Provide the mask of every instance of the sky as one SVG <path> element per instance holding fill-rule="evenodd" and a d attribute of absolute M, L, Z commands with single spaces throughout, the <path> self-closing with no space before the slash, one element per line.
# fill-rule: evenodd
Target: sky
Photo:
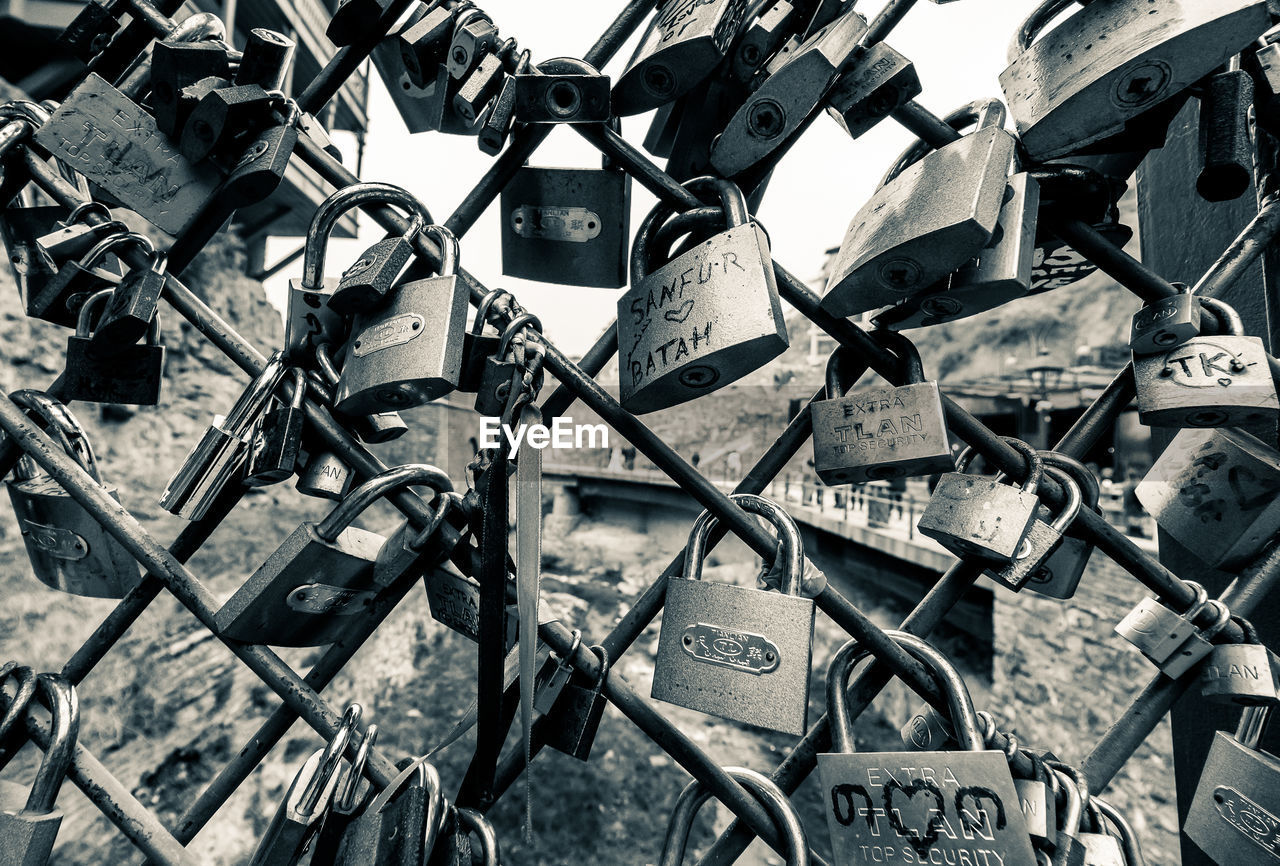
<path fill-rule="evenodd" d="M 802 279 L 812 279 L 821 271 L 825 250 L 839 244 L 850 218 L 867 199 L 886 168 L 913 138 L 890 118 L 854 141 L 825 112 L 783 159 L 774 174 L 758 216 L 770 235 L 774 258 Z M 940 4 L 920 0 L 886 41 L 914 62 L 925 91 L 917 101 L 940 116 L 971 100 L 1000 95 L 997 77 L 1007 64 L 1007 44 L 1023 18 L 1037 5 L 1037 0 L 962 0 Z M 376 73 L 361 178 L 398 184 L 422 199 L 436 219 L 443 221 L 489 167 L 493 158 L 479 151 L 475 138 L 434 133 L 408 134 Z M 489 288 L 506 288 L 541 319 L 544 332 L 564 353 L 583 353 L 616 316 L 618 297 L 625 291 L 541 284 L 502 275 L 497 200 L 462 240 L 460 264 Z M 619 0 L 486 0 L 481 5 L 498 26 L 501 38 L 514 35 L 536 62 L 558 56 L 582 56 L 623 6 Z M 529 163 L 535 166 L 599 166 L 599 155 L 576 132 L 563 128 L 554 130 Z M 359 240 L 334 240 L 328 248 L 329 273 L 336 275 L 384 233 L 370 218 L 361 217 Z M 268 295 L 277 306 L 283 306 L 288 279 L 301 277 L 301 260 L 267 283 Z M 639 147 L 649 126 L 651 113 L 623 119 L 622 135 Z M 632 183 L 632 230 L 656 201 L 648 191 Z M 642 28 L 603 70 L 617 80 L 632 54 Z M 299 245 L 298 238 L 273 238 L 268 247 L 268 264 Z M 862 2 L 855 8 L 870 20 L 883 4 Z M 338 137 L 349 166 L 354 164 L 354 144 Z"/>

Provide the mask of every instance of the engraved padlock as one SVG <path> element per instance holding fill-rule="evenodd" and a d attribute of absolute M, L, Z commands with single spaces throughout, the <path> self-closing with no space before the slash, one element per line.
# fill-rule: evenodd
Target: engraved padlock
<path fill-rule="evenodd" d="M 319 523 L 304 522 L 282 543 L 214 615 L 219 635 L 234 640 L 278 646 L 317 646 L 334 642 L 349 626 L 349 616 L 374 613 L 388 600 L 372 577 L 378 551 L 386 541 L 382 535 L 350 525 L 359 514 L 382 497 L 411 485 L 425 485 L 439 490 L 450 484 L 442 471 L 424 464 L 407 464 L 379 473 L 357 488 Z"/>
<path fill-rule="evenodd" d="M 979 254 L 989 242 L 998 224 L 1014 152 L 1014 138 L 1001 128 L 1005 110 L 998 101 L 990 100 L 961 108 L 956 114 L 978 117 L 976 130 L 912 163 L 916 148 L 910 148 L 889 171 L 878 190 L 850 221 L 829 277 L 821 308 L 834 315 L 848 316 L 898 302 L 929 287 Z"/>
<path fill-rule="evenodd" d="M 738 506 L 771 522 L 779 536 L 785 567 L 781 593 L 701 581 L 702 564 L 707 536 L 718 521 L 710 512 L 702 512 L 690 533 L 682 576 L 669 578 L 651 697 L 728 719 L 800 736 L 806 729 L 814 612 L 813 600 L 799 596 L 803 563 L 803 545 L 795 522 L 783 509 L 767 499 L 749 494 L 735 494 L 730 497 Z"/>
<path fill-rule="evenodd" d="M 906 373 L 906 385 L 862 390 L 846 395 L 839 389 L 844 385 L 838 365 L 839 348 L 828 365 L 827 387 L 829 399 L 812 403 L 814 470 L 827 485 L 924 475 L 952 470 L 954 466 L 938 383 L 925 380 L 921 359 L 914 345 L 902 335 L 877 330 L 871 336 L 895 354 Z"/>
<path fill-rule="evenodd" d="M 913 63 L 886 43 L 878 42 L 861 52 L 849 67 L 840 74 L 825 97 L 827 113 L 853 138 L 858 138 L 894 111 L 921 93 L 922 86 Z"/>
<path fill-rule="evenodd" d="M 1246 637 L 1243 643 L 1216 644 L 1198 674 L 1197 685 L 1200 693 L 1205 699 L 1213 702 L 1246 706 L 1273 704 L 1280 702 L 1280 658 L 1268 647 L 1260 642 L 1256 630 L 1248 620 L 1237 619 Z"/>
<path fill-rule="evenodd" d="M 80 304 L 76 332 L 67 340 L 66 363 L 62 379 L 62 395 L 68 400 L 150 406 L 158 404 L 163 384 L 165 349 L 161 342 L 161 317 L 158 311 L 153 314 L 147 329 L 146 339 L 142 344 L 114 345 L 105 353 L 91 335 L 94 313 L 109 303 L 113 293 L 111 289 L 103 289 Z"/>
<path fill-rule="evenodd" d="M 357 314 L 353 321 L 346 359 L 334 397 L 335 408 L 346 414 L 362 415 L 413 408 L 448 394 L 458 386 L 462 367 L 462 349 L 469 295 L 466 286 L 457 278 L 458 244 L 452 232 L 443 226 L 429 225 L 423 231 L 438 243 L 442 254 L 439 275 L 408 281 L 391 290 L 385 304 L 375 311 Z"/>
<path fill-rule="evenodd" d="M 354 483 L 355 475 L 351 467 L 333 452 L 318 443 L 313 443 L 309 448 L 304 441 L 304 454 L 301 460 L 303 467 L 294 486 L 301 494 L 338 501 L 345 498 Z"/>
<path fill-rule="evenodd" d="M 15 467 L 13 479 L 6 484 L 33 573 L 46 586 L 76 595 L 120 599 L 139 581 L 138 565 L 128 551 L 59 484 L 26 456 Z M 85 430 L 67 407 L 48 395 L 31 389 L 13 392 L 11 399 L 44 425 L 48 434 L 98 483 L 102 483 L 93 449 Z M 118 500 L 116 488 L 103 485 L 107 494 Z"/>
<path fill-rule="evenodd" d="M 639 414 L 677 405 L 732 383 L 780 355 L 789 344 L 776 285 L 768 240 L 759 224 L 748 217 L 741 191 L 726 180 L 696 179 L 685 185 L 692 189 L 714 189 L 720 196 L 727 229 L 651 272 L 647 244 L 669 211 L 661 204 L 645 218 L 638 232 L 631 259 L 632 286 L 618 301 L 620 401 L 628 411 Z"/>
<path fill-rule="evenodd" d="M 1063 542 L 1066 532 L 1078 515 L 1082 505 L 1082 492 L 1071 476 L 1054 466 L 1046 466 L 1045 474 L 1058 482 L 1064 492 L 1064 504 L 1049 522 L 1037 516 L 1014 557 L 1013 561 L 996 569 L 989 569 L 986 573 L 999 583 L 1015 591 L 1022 589 Z"/>

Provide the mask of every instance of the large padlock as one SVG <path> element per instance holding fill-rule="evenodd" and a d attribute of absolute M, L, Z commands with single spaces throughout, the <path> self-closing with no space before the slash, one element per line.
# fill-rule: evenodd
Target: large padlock
<path fill-rule="evenodd" d="M 11 783 L 0 783 L 0 843 L 3 847 L 4 862 L 16 866 L 42 866 L 48 862 L 64 814 L 56 805 L 56 800 L 64 780 L 73 762 L 79 731 L 79 715 L 78 698 L 74 686 L 60 674 L 42 673 L 37 678 L 37 686 L 52 714 L 51 739 L 29 792 Z"/>
<path fill-rule="evenodd" d="M 619 288 L 627 284 L 627 254 L 630 237 L 631 176 L 605 159 L 601 169 L 522 167 L 502 190 L 500 213 L 503 273 L 518 278 L 578 286 Z"/>
<path fill-rule="evenodd" d="M 62 394 L 68 400 L 150 406 L 158 404 L 163 383 L 165 349 L 161 342 L 161 321 L 159 312 L 153 313 L 144 343 L 113 347 L 104 353 L 89 333 L 95 310 L 108 304 L 113 290 L 104 289 L 83 302 L 79 309 L 76 333 L 67 339 L 66 364 L 62 378 Z"/>
<path fill-rule="evenodd" d="M 1039 183 L 1029 173 L 1019 172 L 1009 177 L 1005 201 L 1000 211 L 999 221 L 990 241 L 975 257 L 926 291 L 878 313 L 872 321 L 876 326 L 900 330 L 946 323 L 988 311 L 1028 294 L 1031 286 L 1039 208 Z"/>
<path fill-rule="evenodd" d="M 827 113 L 839 123 L 851 137 L 856 139 L 873 127 L 895 110 L 922 93 L 922 86 L 913 62 L 883 42 L 878 42 L 861 52 L 850 66 L 840 74 L 825 97 Z"/>
<path fill-rule="evenodd" d="M 621 116 L 643 113 L 682 96 L 708 77 L 724 58 L 736 34 L 748 4 L 740 0 L 707 0 L 703 2 L 688 2 L 664 2 L 655 15 L 613 90 L 612 99 L 613 111 Z"/>
<path fill-rule="evenodd" d="M 821 307 L 833 315 L 848 316 L 897 302 L 928 288 L 979 254 L 990 241 L 999 221 L 1014 151 L 1014 138 L 1001 128 L 1005 108 L 996 100 L 961 107 L 953 116 L 977 117 L 977 130 L 915 161 L 916 147 L 909 148 L 892 167 L 872 197 L 852 219 L 833 263 Z"/>
<path fill-rule="evenodd" d="M 939 690 L 945 694 L 960 751 L 855 753 L 851 719 L 847 711 L 846 683 L 856 664 L 870 652 L 853 640 L 844 645 L 831 660 L 826 686 L 833 752 L 818 755 L 818 769 L 835 861 L 844 864 L 879 862 L 927 862 L 1032 864 L 1036 861 L 1005 753 L 986 749 L 968 688 L 948 658 L 919 637 L 892 630 L 889 635 L 932 672 Z"/>
<path fill-rule="evenodd" d="M 1013 562 L 1035 518 L 1040 501 L 1034 496 L 1044 469 L 1038 453 L 1033 455 L 1021 489 L 987 478 L 965 474 L 973 452 L 967 448 L 957 463 L 957 472 L 942 474 L 918 523 L 918 530 L 958 556 L 972 556 L 1004 565 Z"/>
<path fill-rule="evenodd" d="M 782 840 L 787 866 L 801 866 L 810 862 L 807 836 L 800 815 L 791 801 L 772 779 L 754 770 L 736 767 L 725 767 L 724 772 L 754 796 L 771 816 Z M 684 861 L 688 840 L 697 812 L 713 795 L 700 780 L 695 779 L 686 785 L 678 797 L 669 820 L 659 866 L 680 866 Z"/>
<path fill-rule="evenodd" d="M 1234 735 L 1216 731 L 1182 829 L 1188 838 L 1218 864 L 1273 863 L 1280 859 L 1280 758 L 1259 749 L 1274 705 L 1245 707 Z"/>
<path fill-rule="evenodd" d="M 1171 427 L 1240 427 L 1269 442 L 1275 442 L 1280 414 L 1280 402 L 1264 345 L 1260 338 L 1245 336 L 1239 314 L 1220 301 L 1204 298 L 1200 302 L 1217 314 L 1226 325 L 1226 333 L 1197 337 L 1161 354 L 1134 356 L 1134 371 L 1139 420 L 1148 426 Z"/>
<path fill-rule="evenodd" d="M 1076 530 L 1069 528 L 1055 551 L 1033 570 L 1024 587 L 1043 596 L 1065 599 L 1073 596 L 1083 576 L 1094 546 Z M 1096 476 L 1078 460 L 1057 452 L 1042 450 L 1041 455 L 1047 468 L 1056 468 L 1068 474 L 1081 492 L 1082 507 L 1097 511 L 1100 490 Z"/>
<path fill-rule="evenodd" d="M 1200 669 L 1197 682 L 1200 694 L 1208 701 L 1245 706 L 1273 704 L 1280 702 L 1280 658 L 1271 649 L 1260 642 L 1256 631 L 1249 621 L 1240 618 L 1239 622 L 1245 634 L 1245 642 L 1215 645 L 1206 662 Z"/>
<path fill-rule="evenodd" d="M 1054 466 L 1047 466 L 1044 473 L 1058 482 L 1064 492 L 1065 500 L 1057 515 L 1052 517 L 1050 522 L 1037 516 L 1014 557 L 1013 561 L 996 569 L 989 569 L 986 573 L 999 583 L 1015 591 L 1022 589 L 1063 542 L 1066 532 L 1078 515 L 1082 505 L 1082 492 L 1071 476 Z"/>
<path fill-rule="evenodd" d="M 844 396 L 838 370 L 833 374 L 830 361 L 826 386 L 831 399 L 814 402 L 810 409 L 813 420 L 814 469 L 825 484 L 842 484 L 932 474 L 955 468 L 940 394 L 936 381 L 926 381 L 919 353 L 907 338 L 890 332 L 873 332 L 875 339 L 895 354 L 906 373 L 907 384 L 861 391 Z"/>
<path fill-rule="evenodd" d="M 1280 529 L 1280 453 L 1247 433 L 1231 429 L 1183 429 L 1176 434 L 1135 489 L 1135 496 L 1161 529 L 1209 566 L 1230 569 L 1238 568 L 1254 558 Z"/>
<path fill-rule="evenodd" d="M 561 57 L 543 61 L 533 70 L 512 75 L 515 85 L 514 117 L 517 122 L 542 124 L 559 123 L 607 123 L 612 117 L 610 106 L 610 78 L 580 59 Z"/>
<path fill-rule="evenodd" d="M 457 278 L 458 244 L 452 232 L 443 226 L 429 225 L 423 232 L 436 240 L 442 253 L 439 275 L 408 281 L 393 289 L 384 305 L 375 311 L 357 314 L 353 321 L 346 359 L 334 397 L 335 408 L 346 414 L 361 415 L 412 408 L 448 394 L 458 386 L 462 368 L 462 352 L 469 295 L 465 285 Z"/>
<path fill-rule="evenodd" d="M 736 494 L 729 497 L 744 510 L 762 516 L 773 525 L 781 541 L 780 551 L 785 567 L 781 593 L 701 581 L 702 563 L 707 536 L 719 520 L 704 511 L 695 522 L 688 541 L 683 576 L 669 579 L 651 697 L 743 723 L 801 736 L 806 730 L 814 616 L 813 600 L 799 596 L 803 563 L 803 544 L 794 520 L 777 504 L 753 494 Z"/>
<path fill-rule="evenodd" d="M 580 760 L 588 761 L 593 743 L 607 702 L 602 693 L 610 668 L 609 652 L 602 646 L 595 645 L 588 648 L 600 658 L 600 672 L 593 684 L 580 683 L 581 675 L 576 673 L 564 687 L 548 715 L 550 722 L 546 745 Z"/>
<path fill-rule="evenodd" d="M 89 597 L 122 598 L 139 581 L 138 565 L 125 548 L 51 477 L 40 469 L 26 456 L 17 465 L 13 479 L 6 484 L 34 575 L 43 583 L 61 591 Z M 10 398 L 43 423 L 47 432 L 97 483 L 102 484 L 92 446 L 82 425 L 64 405 L 46 394 L 32 390 L 15 391 Z M 108 495 L 118 499 L 115 487 L 104 487 Z"/>
<path fill-rule="evenodd" d="M 1132 316 L 1129 344 L 1135 355 L 1161 354 L 1199 336 L 1201 331 L 1201 299 L 1191 294 L 1185 283 L 1173 283 L 1179 290 L 1178 294 L 1149 303 Z"/>
<path fill-rule="evenodd" d="M 121 278 L 118 270 L 101 266 L 107 256 L 117 249 L 129 245 L 141 246 L 149 255 L 154 252 L 151 242 L 143 235 L 131 232 L 108 235 L 77 261 L 69 260 L 63 263 L 38 293 L 28 298 L 27 315 L 69 327 L 76 327 L 80 310 L 87 298 L 102 289 L 117 286 Z"/>
<path fill-rule="evenodd" d="M 331 310 L 345 316 L 371 313 L 384 309 L 397 279 L 414 255 L 413 239 L 431 220 L 424 206 L 419 203 L 412 207 L 409 229 L 403 235 L 392 233 L 371 245 L 341 276 L 339 282 L 327 302 Z"/>
<path fill-rule="evenodd" d="M 317 646 L 334 642 L 347 630 L 352 615 L 374 613 L 387 599 L 379 599 L 380 588 L 372 579 L 377 553 L 386 541 L 384 536 L 349 525 L 359 514 L 383 496 L 411 485 L 440 485 L 441 471 L 425 464 L 408 464 L 384 471 L 358 487 L 319 523 L 303 522 L 214 615 L 219 635 L 234 640 L 278 646 Z"/>
<path fill-rule="evenodd" d="M 737 176 L 768 157 L 793 135 L 818 106 L 836 78 L 857 52 L 860 39 L 867 29 L 867 21 L 850 6 L 834 19 L 808 37 L 778 65 L 772 66 L 769 73 L 728 122 L 711 150 L 711 162 L 717 174 L 727 177 Z"/>
<path fill-rule="evenodd" d="M 279 400 L 273 408 L 261 415 L 252 428 L 246 476 L 243 482 L 246 486 L 255 487 L 278 483 L 292 477 L 297 468 L 305 423 L 305 401 L 307 394 L 307 377 L 300 367 L 291 369 L 293 391 L 288 401 Z"/>
<path fill-rule="evenodd" d="M 620 401 L 629 412 L 640 414 L 677 405 L 732 383 L 781 354 L 789 344 L 774 275 L 768 239 L 760 225 L 748 216 L 741 190 L 726 180 L 696 179 L 685 184 L 689 189 L 713 189 L 719 194 L 726 221 L 726 230 L 651 272 L 647 240 L 655 234 L 669 211 L 661 204 L 649 213 L 638 231 L 631 258 L 631 287 L 618 301 Z"/>
<path fill-rule="evenodd" d="M 1072 4 L 1072 0 L 1044 0 L 1020 26 L 1009 49 L 1010 64 L 999 77 L 1024 150 L 1036 162 L 1087 151 L 1090 145 L 1107 146 L 1106 139 L 1121 134 L 1141 114 L 1177 96 L 1253 42 L 1271 23 L 1264 0 L 1218 0 L 1209 4 L 1192 0 L 1152 0 L 1138 5 L 1127 0 L 1102 0 L 1086 4 L 1036 40 L 1038 34 Z M 1098 151 L 1111 152 L 1136 149 L 1129 147 Z"/>

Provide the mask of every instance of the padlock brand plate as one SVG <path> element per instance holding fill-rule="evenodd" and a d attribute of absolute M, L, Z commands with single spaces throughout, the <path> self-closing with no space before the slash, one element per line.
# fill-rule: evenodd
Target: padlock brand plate
<path fill-rule="evenodd" d="M 348 616 L 366 611 L 376 596 L 374 591 L 360 591 L 320 584 L 308 584 L 294 589 L 286 600 L 290 609 L 303 613 L 316 615 L 325 614 L 340 616 Z"/>
<path fill-rule="evenodd" d="M 525 205 L 515 209 L 511 215 L 511 228 L 522 237 L 578 243 L 585 243 L 601 234 L 601 223 L 598 214 L 581 207 L 562 207 Z"/>
<path fill-rule="evenodd" d="M 36 142 L 165 232 L 179 234 L 198 216 L 221 179 L 217 171 L 207 163 L 191 164 L 156 126 L 151 116 L 96 74 L 90 74 L 34 134 Z"/>
<path fill-rule="evenodd" d="M 1213 800 L 1217 811 L 1222 818 L 1246 838 L 1260 846 L 1273 857 L 1280 858 L 1280 819 L 1238 791 L 1228 786 L 1219 785 L 1213 790 Z"/>
<path fill-rule="evenodd" d="M 83 538 L 71 530 L 54 526 L 46 526 L 24 518 L 21 523 L 23 537 L 33 546 L 55 558 L 74 561 L 83 560 L 88 554 L 88 546 Z"/>
<path fill-rule="evenodd" d="M 780 654 L 777 646 L 763 636 L 705 623 L 697 623 L 686 628 L 682 637 L 682 646 L 686 653 L 698 661 L 723 666 L 758 675 L 771 673 L 778 669 L 780 662 Z"/>
<path fill-rule="evenodd" d="M 425 330 L 425 321 L 423 316 L 413 313 L 406 313 L 378 323 L 362 332 L 353 340 L 352 353 L 355 357 L 364 357 L 384 349 L 405 344 L 421 335 Z"/>
<path fill-rule="evenodd" d="M 878 863 L 965 864 L 972 866 L 1010 866 L 1037 862 L 1004 754 L 996 751 L 958 752 L 900 752 L 818 755 L 818 766 L 833 849 L 833 862 L 844 864 Z"/>

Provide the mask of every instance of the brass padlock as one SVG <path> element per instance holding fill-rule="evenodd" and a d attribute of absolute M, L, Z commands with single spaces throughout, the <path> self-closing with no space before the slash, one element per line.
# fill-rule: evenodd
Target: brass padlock
<path fill-rule="evenodd" d="M 1215 568 L 1236 569 L 1253 560 L 1280 530 L 1280 453 L 1247 433 L 1231 429 L 1185 429 L 1178 432 L 1134 491 L 1138 500 L 1162 530 L 1206 564 Z"/>
<path fill-rule="evenodd" d="M 412 408 L 448 394 L 457 387 L 461 375 L 463 337 L 470 294 L 457 276 L 458 241 L 444 226 L 429 225 L 423 232 L 437 241 L 442 255 L 439 275 L 407 282 L 391 290 L 389 300 L 374 312 L 357 314 L 353 321 L 347 356 L 334 397 L 335 408 L 346 414 L 361 415 Z"/>
<path fill-rule="evenodd" d="M 915 162 L 916 147 L 909 148 L 887 174 L 879 187 L 850 223 L 832 267 L 821 307 L 835 316 L 849 316 L 894 303 L 926 289 L 979 254 L 990 241 L 999 221 L 1014 151 L 1014 138 L 1001 128 L 1005 108 L 996 100 L 967 105 L 952 115 L 977 117 L 977 130 Z"/>
<path fill-rule="evenodd" d="M 651 697 L 724 718 L 800 736 L 807 729 L 807 709 L 815 609 L 812 599 L 799 596 L 804 559 L 802 542 L 794 520 L 774 502 L 751 494 L 735 494 L 730 497 L 738 506 L 771 522 L 779 536 L 785 567 L 781 593 L 701 581 L 706 538 L 718 521 L 710 512 L 703 512 L 695 522 L 687 545 L 683 575 L 669 578 Z"/>
<path fill-rule="evenodd" d="M 1135 355 L 1160 354 L 1177 347 L 1199 336 L 1201 331 L 1201 299 L 1192 295 L 1185 283 L 1173 283 L 1179 290 L 1178 294 L 1148 304 L 1133 315 L 1129 343 Z"/>
<path fill-rule="evenodd" d="M 139 580 L 138 565 L 128 551 L 59 484 L 26 456 L 21 459 L 7 485 L 17 522 L 35 577 L 48 586 L 74 595 L 121 599 Z M 63 404 L 41 391 L 19 390 L 9 398 L 45 425 L 45 430 L 97 483 L 102 484 L 92 446 L 82 425 Z M 104 486 L 108 495 L 118 499 L 116 488 Z"/>
<path fill-rule="evenodd" d="M 964 474 L 974 453 L 967 448 L 957 462 L 957 472 L 942 474 L 918 523 L 918 529 L 958 556 L 971 556 L 1005 565 L 1013 561 L 1035 518 L 1040 501 L 1034 496 L 1044 469 L 1039 454 L 1032 453 L 1024 482 L 1020 489 L 988 478 Z"/>
<path fill-rule="evenodd" d="M 439 490 L 449 481 L 442 471 L 424 464 L 407 464 L 379 473 L 354 490 L 320 523 L 303 522 L 214 615 L 219 635 L 234 640 L 278 646 L 317 646 L 333 642 L 348 628 L 349 616 L 374 613 L 386 601 L 372 577 L 377 554 L 387 539 L 378 534 L 351 526 L 351 522 L 378 499 L 411 485 L 427 485 Z"/>
<path fill-rule="evenodd" d="M 161 342 L 161 320 L 159 312 L 153 314 L 143 344 L 114 345 L 105 353 L 91 337 L 91 325 L 95 310 L 107 306 L 113 290 L 103 289 L 80 304 L 76 332 L 67 340 L 66 363 L 62 379 L 62 394 L 68 400 L 150 406 L 158 404 L 163 384 L 165 349 Z"/>
<path fill-rule="evenodd" d="M 897 356 L 901 367 L 907 371 L 907 384 L 861 391 L 843 396 L 840 372 L 829 361 L 827 383 L 829 399 L 811 404 L 815 472 L 828 485 L 933 474 L 955 468 L 938 383 L 926 381 L 919 353 L 911 342 L 897 333 L 878 331 L 871 335 Z"/>
<path fill-rule="evenodd" d="M 1210 4 L 1191 0 L 1150 0 L 1139 5 L 1128 0 L 1103 0 L 1086 4 L 1046 33 L 1042 30 L 1073 4 L 1073 0 L 1044 0 L 1019 27 L 1009 50 L 1010 65 L 999 78 L 1024 149 L 1031 160 L 1040 161 L 1081 152 L 1120 133 L 1141 114 L 1178 95 L 1244 49 L 1271 25 L 1264 0 L 1216 0 Z M 1135 149 L 1121 147 L 1101 152 Z"/>
<path fill-rule="evenodd" d="M 1244 336 L 1241 320 L 1235 311 L 1220 301 L 1203 297 L 1200 302 L 1218 315 L 1226 325 L 1226 333 L 1197 337 L 1161 354 L 1134 356 L 1134 371 L 1139 420 L 1148 426 L 1171 427 L 1237 427 L 1248 431 L 1268 442 L 1275 442 L 1280 414 L 1280 402 L 1264 345 L 1260 338 Z"/>
<path fill-rule="evenodd" d="M 1076 531 L 1069 529 L 1055 551 L 1033 571 L 1024 587 L 1046 597 L 1065 599 L 1073 596 L 1081 580 L 1094 546 Z M 1058 452 L 1040 451 L 1041 456 L 1047 468 L 1053 467 L 1068 473 L 1081 492 L 1082 507 L 1097 511 L 1100 489 L 1096 476 L 1079 461 Z"/>
<path fill-rule="evenodd" d="M 726 230 L 651 272 L 647 243 L 669 212 L 661 204 L 648 214 L 638 231 L 631 258 L 632 286 L 618 301 L 620 401 L 629 412 L 640 414 L 677 405 L 732 383 L 781 354 L 789 344 L 775 281 L 768 240 L 759 224 L 749 217 L 741 191 L 726 180 L 696 179 L 685 184 L 690 190 L 713 189 L 719 194 L 726 221 Z"/>
<path fill-rule="evenodd" d="M 840 74 L 825 97 L 827 112 L 853 138 L 858 138 L 894 111 L 921 93 L 922 86 L 913 63 L 884 42 L 878 42 L 863 50 L 849 67 Z"/>
<path fill-rule="evenodd" d="M 949 659 L 921 638 L 896 630 L 887 634 L 932 672 L 937 686 L 946 696 L 951 720 L 960 751 L 855 753 L 852 726 L 847 709 L 846 684 L 856 664 L 871 653 L 855 640 L 847 642 L 832 658 L 826 685 L 833 752 L 817 755 L 818 770 L 835 863 L 869 862 L 862 852 L 874 847 L 886 862 L 963 862 L 978 847 L 990 862 L 1033 864 L 1036 860 L 1005 753 L 986 749 L 969 690 Z"/>
<path fill-rule="evenodd" d="M 1044 471 L 1046 475 L 1058 482 L 1065 494 L 1065 502 L 1051 523 L 1037 516 L 1017 552 L 1012 562 L 997 569 L 990 569 L 985 573 L 1001 584 L 1015 591 L 1022 589 L 1063 542 L 1066 532 L 1078 515 L 1082 504 L 1082 492 L 1070 475 L 1054 466 L 1047 466 Z"/>

